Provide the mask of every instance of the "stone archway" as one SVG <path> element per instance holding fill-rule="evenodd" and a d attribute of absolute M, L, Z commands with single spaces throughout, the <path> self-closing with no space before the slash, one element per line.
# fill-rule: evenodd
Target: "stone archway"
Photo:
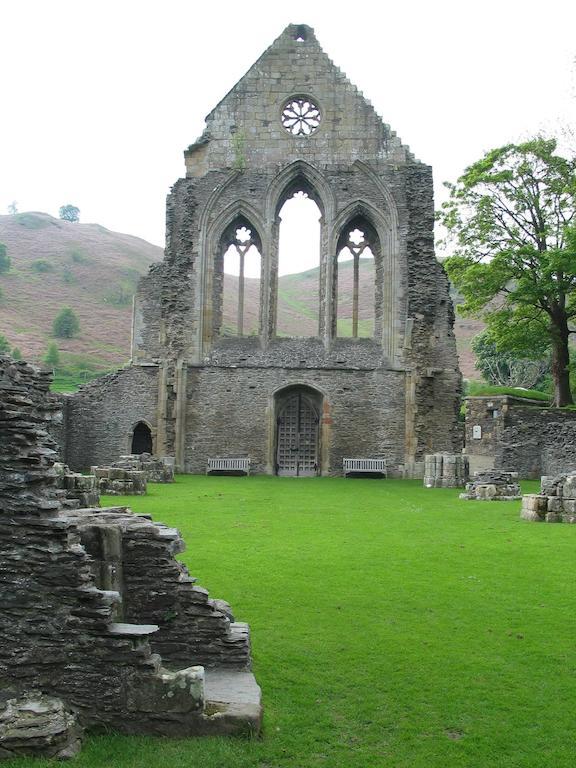
<path fill-rule="evenodd" d="M 275 397 L 276 430 L 275 451 L 275 471 L 278 476 L 314 476 L 319 474 L 320 464 L 320 419 L 322 411 L 322 395 L 310 387 L 296 386 L 279 391 Z"/>
<path fill-rule="evenodd" d="M 153 444 L 152 433 L 149 425 L 142 421 L 140 421 L 135 425 L 132 436 L 131 447 L 131 454 L 153 453 Z"/>

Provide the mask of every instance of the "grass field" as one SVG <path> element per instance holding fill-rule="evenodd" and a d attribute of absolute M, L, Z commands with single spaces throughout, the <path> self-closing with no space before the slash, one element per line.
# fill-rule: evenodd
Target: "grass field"
<path fill-rule="evenodd" d="M 189 547 L 182 557 L 202 585 L 231 603 L 237 619 L 251 623 L 255 674 L 263 690 L 265 726 L 261 740 L 206 739 L 178 741 L 108 735 L 88 738 L 75 766 L 202 768 L 460 768 L 573 768 L 575 762 L 574 715 L 576 708 L 575 608 L 576 526 L 527 523 L 519 519 L 519 502 L 460 502 L 456 490 L 424 489 L 419 481 L 269 478 L 211 478 L 187 476 L 170 486 L 151 485 L 148 497 L 119 500 L 181 529 Z M 29 760 L 10 765 L 42 765 L 40 761 Z M 536 490 L 534 482 L 525 484 L 525 490 Z"/>

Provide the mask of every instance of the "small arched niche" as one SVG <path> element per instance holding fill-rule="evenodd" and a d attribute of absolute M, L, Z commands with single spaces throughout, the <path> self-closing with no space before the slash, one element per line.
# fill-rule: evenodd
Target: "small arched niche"
<path fill-rule="evenodd" d="M 261 239 L 257 231 L 247 218 L 241 215 L 233 220 L 225 229 L 220 240 L 216 262 L 215 277 L 215 310 L 216 331 L 220 336 L 237 337 L 258 335 L 260 326 L 260 298 L 261 290 L 262 250 Z"/>
<path fill-rule="evenodd" d="M 319 335 L 322 269 L 321 261 L 322 215 L 321 201 L 315 189 L 304 176 L 298 176 L 287 185 L 279 199 L 276 211 L 276 218 L 278 242 L 276 320 L 276 335 L 282 337 L 314 337 Z"/>
<path fill-rule="evenodd" d="M 132 434 L 131 449 L 130 453 L 134 454 L 153 453 L 153 441 L 151 428 L 146 422 L 140 421 L 135 426 Z"/>
<path fill-rule="evenodd" d="M 335 336 L 343 338 L 374 338 L 376 317 L 378 312 L 377 301 L 377 263 L 380 259 L 381 253 L 380 241 L 375 228 L 364 215 L 358 214 L 349 220 L 339 234 L 334 272 L 335 286 Z"/>

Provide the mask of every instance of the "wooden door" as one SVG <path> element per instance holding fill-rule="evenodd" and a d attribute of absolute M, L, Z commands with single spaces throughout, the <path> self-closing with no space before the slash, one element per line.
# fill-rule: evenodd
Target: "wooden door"
<path fill-rule="evenodd" d="M 319 419 L 317 411 L 307 394 L 300 392 L 292 392 L 280 405 L 277 423 L 277 474 L 284 476 L 312 476 L 318 474 L 318 431 Z"/>

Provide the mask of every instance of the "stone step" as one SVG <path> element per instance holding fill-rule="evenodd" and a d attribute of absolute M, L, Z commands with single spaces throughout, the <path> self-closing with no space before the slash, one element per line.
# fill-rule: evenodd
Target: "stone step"
<path fill-rule="evenodd" d="M 158 631 L 159 627 L 158 625 L 119 623 L 112 623 L 108 629 L 109 633 L 117 636 L 140 637 L 150 635 Z"/>
<path fill-rule="evenodd" d="M 205 671 L 205 718 L 213 724 L 214 733 L 236 733 L 257 734 L 261 728 L 262 714 L 261 691 L 252 672 L 243 670 L 207 669 Z"/>

